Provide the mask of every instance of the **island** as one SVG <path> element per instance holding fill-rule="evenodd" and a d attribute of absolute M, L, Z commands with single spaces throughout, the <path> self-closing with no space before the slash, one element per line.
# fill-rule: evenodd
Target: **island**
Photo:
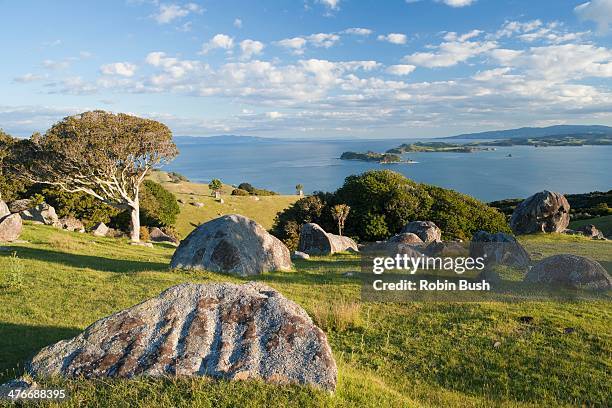
<path fill-rule="evenodd" d="M 472 143 L 469 145 L 490 146 L 512 146 L 519 145 L 539 147 L 566 146 L 606 145 L 612 145 L 612 135 L 602 134 L 574 134 L 570 135 L 562 135 L 539 137 L 511 138 L 506 139 L 486 141 L 482 142 Z"/>
<path fill-rule="evenodd" d="M 409 163 L 415 163 L 410 160 L 403 160 L 399 154 L 385 153 L 379 153 L 371 151 L 364 153 L 354 152 L 349 151 L 341 153 L 340 160 L 354 160 L 372 162 L 376 162 L 382 164 Z"/>
<path fill-rule="evenodd" d="M 462 144 L 443 142 L 415 142 L 417 143 L 403 144 L 395 148 L 390 149 L 386 152 L 389 154 L 403 154 L 409 152 L 448 152 L 471 153 L 481 151 L 486 151 L 495 150 L 495 147 L 479 147 L 479 145 L 475 143 L 466 144 Z"/>

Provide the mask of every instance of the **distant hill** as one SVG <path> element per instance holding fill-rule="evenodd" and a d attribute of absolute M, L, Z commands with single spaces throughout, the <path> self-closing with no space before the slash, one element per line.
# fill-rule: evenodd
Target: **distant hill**
<path fill-rule="evenodd" d="M 526 127 L 514 129 L 482 132 L 465 134 L 442 138 L 440 139 L 510 139 L 519 138 L 542 137 L 548 137 L 566 135 L 588 134 L 599 135 L 612 135 L 612 127 L 600 125 L 556 125 L 547 127 Z"/>
<path fill-rule="evenodd" d="M 274 139 L 261 137 L 234 135 L 220 135 L 216 136 L 205 137 L 201 136 L 175 136 L 174 139 L 181 144 L 198 144 L 202 143 L 211 144 L 233 144 L 256 143 L 260 143 L 274 141 Z"/>

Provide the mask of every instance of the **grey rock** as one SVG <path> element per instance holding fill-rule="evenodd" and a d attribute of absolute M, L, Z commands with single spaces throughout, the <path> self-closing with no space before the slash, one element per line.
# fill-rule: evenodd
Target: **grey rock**
<path fill-rule="evenodd" d="M 9 203 L 8 207 L 11 213 L 19 213 L 22 211 L 28 210 L 29 208 L 33 207 L 32 202 L 32 200 L 28 199 L 19 199 L 21 200 L 16 200 L 10 203 Z"/>
<path fill-rule="evenodd" d="M 140 246 L 149 248 L 153 248 L 154 247 L 152 243 L 148 242 L 130 242 L 130 245 L 136 246 Z"/>
<path fill-rule="evenodd" d="M 433 222 L 429 221 L 412 221 L 405 225 L 401 232 L 402 233 L 413 233 L 417 235 L 423 242 L 427 243 L 435 241 L 441 241 L 441 230 Z"/>
<path fill-rule="evenodd" d="M 226 283 L 204 284 L 182 284 L 168 289 L 156 297 L 93 323 L 81 334 L 71 339 L 60 341 L 41 350 L 27 366 L 27 370 L 33 377 L 61 376 L 71 378 L 82 376 L 88 378 L 151 376 L 199 377 L 204 376 L 234 380 L 259 379 L 269 383 L 311 385 L 332 392 L 336 387 L 337 367 L 325 334 L 316 326 L 302 308 L 273 289 L 260 283 L 251 282 L 240 285 Z"/>
<path fill-rule="evenodd" d="M 56 227 L 60 227 L 59 219 L 54 208 L 46 203 L 42 203 L 32 208 L 22 211 L 20 213 L 22 219 L 28 221 L 32 221 L 37 223 L 41 223 L 45 225 L 51 225 Z"/>
<path fill-rule="evenodd" d="M 569 224 L 570 218 L 569 214 L 570 210 L 570 206 L 567 200 L 562 194 L 545 190 L 529 197 L 519 204 L 515 209 L 510 220 L 510 226 L 515 234 L 548 233 L 556 233 L 563 232 Z"/>
<path fill-rule="evenodd" d="M 107 226 L 102 222 L 98 223 L 98 225 L 97 223 L 92 231 L 93 235 L 99 237 L 105 237 L 109 234 L 110 230 L 108 226 Z"/>
<path fill-rule="evenodd" d="M 484 231 L 477 231 L 474 235 L 470 244 L 470 257 L 475 258 L 481 257 L 485 258 L 485 265 L 489 266 L 496 265 L 505 265 L 524 269 L 528 267 L 531 260 L 529 255 L 520 243 L 513 236 L 501 232 L 492 234 Z"/>
<path fill-rule="evenodd" d="M 605 239 L 605 238 L 602 232 L 595 225 L 591 224 L 578 228 L 576 231 L 581 234 L 591 238 L 594 239 Z"/>
<path fill-rule="evenodd" d="M 7 205 L 4 201 L 0 200 L 0 219 L 1 219 L 11 214 L 11 211 L 10 211 L 8 206 Z"/>
<path fill-rule="evenodd" d="M 424 253 L 432 257 L 450 257 L 467 256 L 469 252 L 468 248 L 464 244 L 457 242 L 453 241 L 443 242 L 436 241 L 432 241 L 424 248 Z"/>
<path fill-rule="evenodd" d="M 11 214 L 0 219 L 0 242 L 12 242 L 16 241 L 19 237 L 21 233 L 23 228 L 22 224 L 22 220 L 19 214 Z"/>
<path fill-rule="evenodd" d="M 332 234 L 325 232 L 317 223 L 309 223 L 302 225 L 300 231 L 300 235 L 298 247 L 298 251 L 306 253 L 310 255 L 330 255 L 337 252 L 342 252 L 351 250 L 357 252 L 359 251 L 357 244 L 351 238 Z"/>
<path fill-rule="evenodd" d="M 300 259 L 305 260 L 310 259 L 310 255 L 306 253 L 298 251 L 294 251 L 292 254 L 291 258 L 294 259 Z"/>
<path fill-rule="evenodd" d="M 155 242 L 160 242 L 179 243 L 177 242 L 179 241 L 174 238 L 163 232 L 160 228 L 155 227 L 154 226 L 149 233 L 150 241 Z"/>
<path fill-rule="evenodd" d="M 270 234 L 260 225 L 254 221 L 240 215 L 234 214 L 222 216 L 199 226 L 182 241 L 173 256 L 170 264 L 171 268 L 198 269 L 236 274 L 241 276 L 254 275 L 269 271 L 288 270 L 292 267 L 289 249 L 279 240 Z"/>
<path fill-rule="evenodd" d="M 389 238 L 388 242 L 393 243 L 397 243 L 413 245 L 421 245 L 425 242 L 417 235 L 413 233 L 401 233 L 393 236 Z"/>
<path fill-rule="evenodd" d="M 200 208 L 204 207 L 204 204 L 200 202 L 192 202 L 191 204 L 196 207 L 199 208 Z"/>
<path fill-rule="evenodd" d="M 61 228 L 69 231 L 85 232 L 85 228 L 82 222 L 74 217 L 70 216 L 66 217 L 64 217 L 60 219 L 59 220 L 59 224 Z"/>
<path fill-rule="evenodd" d="M 529 270 L 524 279 L 527 282 L 557 284 L 574 288 L 592 290 L 607 290 L 612 289 L 612 279 L 606 270 L 597 261 L 584 257 L 568 254 L 561 254 L 548 257 L 537 263 L 534 267 Z"/>

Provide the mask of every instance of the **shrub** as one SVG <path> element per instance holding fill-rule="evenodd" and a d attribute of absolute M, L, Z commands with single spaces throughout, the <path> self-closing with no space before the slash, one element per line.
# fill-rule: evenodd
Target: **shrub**
<path fill-rule="evenodd" d="M 249 193 L 253 193 L 255 189 L 250 183 L 249 183 L 243 182 L 245 183 L 240 183 L 237 188 L 248 192 Z"/>
<path fill-rule="evenodd" d="M 362 174 L 347 177 L 343 186 L 334 193 L 317 193 L 313 196 L 300 199 L 293 205 L 277 215 L 272 232 L 293 250 L 296 246 L 299 239 L 299 228 L 303 223 L 315 222 L 327 231 L 334 231 L 335 227 L 331 209 L 338 204 L 347 204 L 352 208 L 345 225 L 346 235 L 364 241 L 383 240 L 400 231 L 409 221 L 420 220 L 434 221 L 442 230 L 444 239 L 457 238 L 467 240 L 477 231 L 481 229 L 491 232 L 510 232 L 504 214 L 469 196 L 447 189 L 414 182 L 398 173 L 387 170 L 369 171 Z"/>
<path fill-rule="evenodd" d="M 140 229 L 140 239 L 143 241 L 149 241 L 150 239 L 149 228 L 145 226 L 141 226 Z"/>
<path fill-rule="evenodd" d="M 10 167 L 5 160 L 12 158 L 14 158 L 10 156 L 15 154 L 13 147 L 17 141 L 9 135 L 5 133 L 0 128 L 0 198 L 4 201 L 12 201 L 21 197 L 25 190 L 29 187 L 31 183 L 18 177 L 13 172 L 9 171 Z"/>
<path fill-rule="evenodd" d="M 329 331 L 333 330 L 338 332 L 342 332 L 352 328 L 357 328 L 361 325 L 360 308 L 360 303 L 352 302 L 348 302 L 344 300 L 335 301 L 330 305 L 327 303 L 317 303 L 313 309 L 312 313 L 312 317 L 316 325 L 325 331 Z"/>
<path fill-rule="evenodd" d="M 189 182 L 189 179 L 185 176 L 177 172 L 169 172 L 168 174 L 168 178 L 169 176 L 171 182 L 176 183 L 185 182 Z"/>
<path fill-rule="evenodd" d="M 279 193 L 269 190 L 256 188 L 249 183 L 243 182 L 245 183 L 240 183 L 237 188 L 241 190 L 247 191 L 248 193 L 252 195 L 265 196 L 277 195 Z"/>
<path fill-rule="evenodd" d="M 232 191 L 231 195 L 236 196 L 249 196 L 250 194 L 249 192 L 243 189 L 237 188 Z"/>

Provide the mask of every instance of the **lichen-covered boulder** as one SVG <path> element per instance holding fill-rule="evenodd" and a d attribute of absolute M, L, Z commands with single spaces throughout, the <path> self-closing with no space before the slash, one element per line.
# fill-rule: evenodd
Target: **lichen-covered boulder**
<path fill-rule="evenodd" d="M 59 219 L 54 208 L 46 203 L 42 203 L 33 207 L 20 212 L 21 217 L 23 220 L 30 221 L 47 225 L 51 225 L 56 227 L 60 227 Z"/>
<path fill-rule="evenodd" d="M 457 257 L 461 256 L 465 257 L 470 253 L 466 245 L 462 243 L 454 241 L 440 242 L 442 241 L 431 241 L 424 249 L 424 253 L 432 257 Z"/>
<path fill-rule="evenodd" d="M 0 200 L 0 219 L 1 219 L 11 214 L 11 211 L 10 211 L 8 206 L 7 205 L 4 201 Z"/>
<path fill-rule="evenodd" d="M 28 210 L 29 208 L 33 207 L 31 199 L 21 199 L 10 202 L 8 206 L 11 213 L 19 213 L 22 211 Z"/>
<path fill-rule="evenodd" d="M 593 239 L 598 239 L 602 240 L 605 239 L 603 232 L 596 227 L 596 226 L 592 224 L 589 224 L 584 226 L 577 228 L 577 232 L 585 236 L 589 237 Z"/>
<path fill-rule="evenodd" d="M 67 230 L 68 231 L 85 232 L 85 228 L 82 222 L 76 218 L 72 216 L 68 216 L 60 219 L 59 220 L 59 226 L 63 229 Z"/>
<path fill-rule="evenodd" d="M 401 232 L 402 233 L 412 233 L 416 235 L 425 243 L 436 241 L 441 241 L 441 232 L 440 228 L 436 226 L 436 224 L 430 221 L 412 221 L 405 225 Z"/>
<path fill-rule="evenodd" d="M 574 288 L 592 290 L 607 290 L 612 289 L 612 279 L 603 266 L 596 261 L 585 257 L 568 254 L 561 254 L 548 257 L 537 263 L 525 276 L 524 281 L 538 283 L 546 283 L 567 286 Z"/>
<path fill-rule="evenodd" d="M 273 289 L 260 283 L 252 282 L 240 285 L 226 283 L 204 284 L 182 284 L 168 289 L 154 298 L 95 322 L 79 335 L 44 348 L 28 364 L 27 371 L 34 377 L 54 376 L 96 378 L 112 377 L 129 378 L 137 376 L 166 376 L 193 377 L 204 376 L 235 380 L 260 379 L 268 383 L 311 385 L 332 392 L 336 387 L 337 367 L 325 334 L 316 326 L 302 308 Z"/>
<path fill-rule="evenodd" d="M 19 214 L 11 214 L 0 219 L 0 242 L 10 242 L 14 241 L 18 239 L 22 231 L 22 220 Z"/>
<path fill-rule="evenodd" d="M 236 274 L 242 276 L 253 275 L 271 271 L 288 270 L 292 267 L 289 250 L 281 241 L 267 232 L 261 225 L 241 215 L 234 214 L 223 216 L 200 225 L 184 239 L 174 253 L 170 264 L 171 268 L 198 269 Z"/>
<path fill-rule="evenodd" d="M 524 269 L 528 267 L 530 262 L 530 256 L 520 243 L 511 235 L 501 232 L 492 234 L 485 231 L 478 231 L 473 235 L 470 245 L 470 257 L 475 258 L 481 257 L 485 259 L 485 265 L 489 266 L 496 265 L 505 265 Z"/>
<path fill-rule="evenodd" d="M 545 190 L 529 197 L 519 204 L 515 209 L 510 220 L 510 227 L 515 234 L 547 233 L 559 233 L 564 231 L 569 224 L 570 218 L 569 214 L 570 210 L 570 206 L 567 200 L 562 194 Z"/>
<path fill-rule="evenodd" d="M 110 235 L 111 230 L 110 229 L 105 223 L 101 222 L 97 224 L 93 228 L 92 232 L 94 236 L 101 237 L 105 237 L 109 235 Z"/>
<path fill-rule="evenodd" d="M 388 239 L 388 242 L 393 243 L 397 243 L 413 245 L 421 245 L 425 242 L 417 235 L 413 233 L 401 233 L 395 235 Z"/>
<path fill-rule="evenodd" d="M 175 244 L 178 243 L 178 240 L 163 232 L 160 228 L 155 227 L 151 229 L 149 233 L 149 237 L 150 241 L 155 242 L 166 242 Z"/>
<path fill-rule="evenodd" d="M 348 237 L 336 235 L 327 232 L 316 223 L 307 223 L 301 226 L 298 247 L 298 251 L 306 253 L 310 255 L 330 255 L 337 252 L 352 251 L 358 252 L 358 247 L 354 240 Z"/>

